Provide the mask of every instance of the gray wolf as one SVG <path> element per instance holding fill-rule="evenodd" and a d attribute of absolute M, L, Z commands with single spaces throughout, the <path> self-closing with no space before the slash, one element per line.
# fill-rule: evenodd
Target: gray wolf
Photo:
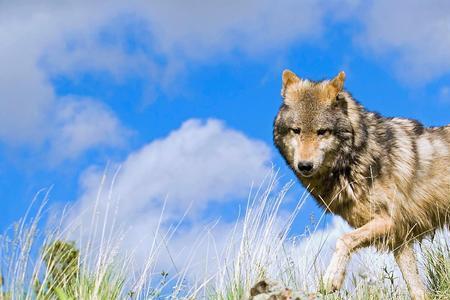
<path fill-rule="evenodd" d="M 367 110 L 344 89 L 345 73 L 341 71 L 335 78 L 316 82 L 301 78 L 289 70 L 284 70 L 282 77 L 282 87 L 281 94 L 283 101 L 274 123 L 274 143 L 299 180 L 311 194 L 322 208 L 345 219 L 355 230 L 339 238 L 329 266 L 323 278 L 325 287 L 329 292 L 339 289 L 343 283 L 347 263 L 353 251 L 371 245 L 392 251 L 413 299 L 426 299 L 428 294 L 419 276 L 415 255 L 412 246 L 413 241 L 419 241 L 439 228 L 449 224 L 450 210 L 450 125 L 439 127 L 426 128 L 417 121 L 403 118 L 386 118 Z"/>

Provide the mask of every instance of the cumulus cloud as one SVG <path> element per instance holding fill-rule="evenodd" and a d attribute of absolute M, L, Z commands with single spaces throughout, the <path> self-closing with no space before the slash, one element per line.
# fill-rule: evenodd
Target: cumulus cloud
<path fill-rule="evenodd" d="M 131 134 L 128 130 L 124 128 L 113 112 L 100 102 L 89 99 L 79 99 L 72 97 L 64 97 L 60 102 L 57 110 L 56 121 L 57 126 L 51 140 L 51 157 L 53 161 L 57 161 L 61 159 L 71 159 L 75 158 L 87 150 L 103 146 L 112 147 L 120 147 L 126 144 L 125 138 Z"/>
<path fill-rule="evenodd" d="M 181 51 L 186 55 L 201 59 L 219 53 L 226 53 L 234 49 L 251 53 L 262 53 L 278 48 L 305 37 L 316 37 L 321 34 L 323 27 L 323 19 L 326 8 L 325 3 L 314 1 L 284 1 L 275 5 L 270 1 L 216 1 L 203 2 L 195 1 L 177 1 L 175 10 L 173 2 L 157 1 L 143 9 L 143 13 L 147 16 L 152 25 L 152 29 L 162 51 L 175 54 Z"/>
<path fill-rule="evenodd" d="M 450 3 L 444 0 L 428 1 L 417 0 L 411 1 L 402 0 L 396 1 L 381 1 L 372 1 L 361 17 L 364 29 L 359 38 L 360 44 L 371 51 L 371 54 L 390 56 L 394 55 L 393 63 L 396 70 L 403 79 L 416 83 L 431 80 L 450 72 Z"/>
<path fill-rule="evenodd" d="M 73 213 L 66 220 L 70 228 L 81 228 L 71 236 L 82 241 L 84 236 L 100 234 L 90 225 L 93 217 L 98 218 L 100 225 L 107 220 L 126 230 L 126 235 L 121 244 L 136 250 L 135 256 L 140 263 L 144 263 L 150 241 L 159 229 L 163 235 L 168 234 L 173 226 L 184 219 L 187 223 L 179 229 L 170 245 L 176 247 L 174 251 L 179 254 L 180 264 L 184 264 L 186 252 L 179 253 L 183 244 L 188 254 L 191 250 L 196 236 L 202 236 L 207 224 L 201 214 L 208 204 L 246 198 L 253 183 L 259 183 L 271 170 L 271 150 L 264 142 L 251 139 L 237 131 L 226 127 L 223 123 L 217 120 L 202 121 L 194 119 L 187 121 L 179 128 L 164 138 L 153 141 L 132 153 L 121 163 L 121 167 L 116 176 L 107 176 L 105 186 L 111 186 L 111 192 L 106 188 L 99 194 L 103 173 L 102 169 L 94 167 L 87 170 L 81 178 L 82 193 L 72 209 Z M 109 232 L 115 237 L 117 232 Z M 161 265 L 165 259 L 160 259 Z M 177 243 L 181 239 L 185 242 Z"/>
<path fill-rule="evenodd" d="M 45 55 L 61 44 L 66 44 L 68 36 L 89 32 L 91 25 L 95 27 L 104 22 L 103 14 L 89 16 L 89 22 L 83 21 L 85 8 L 81 9 L 75 5 L 48 2 L 32 3 L 21 1 L 13 4 L 7 2 L 0 4 L 0 53 L 0 64 L 4 67 L 0 77 L 0 141 L 10 145 L 26 145 L 40 148 L 50 144 L 51 161 L 75 158 L 85 151 L 99 147 L 110 147 L 122 144 L 127 132 L 114 113 L 97 99 L 84 100 L 80 98 L 61 97 L 56 94 L 50 80 L 50 73 L 45 70 Z M 106 50 L 91 58 L 94 62 L 109 60 L 107 64 L 112 65 L 120 60 L 114 51 L 108 56 Z M 94 66 L 99 64 L 90 63 Z"/>
<path fill-rule="evenodd" d="M 10 144 L 38 144 L 51 138 L 51 132 L 59 124 L 51 117 L 60 113 L 55 112 L 61 100 L 55 92 L 49 78 L 62 74 L 70 75 L 86 71 L 106 71 L 117 78 L 130 73 L 148 76 L 153 85 L 167 85 L 173 81 L 187 60 L 206 61 L 212 58 L 222 57 L 233 51 L 246 52 L 252 56 L 285 46 L 292 42 L 319 36 L 322 32 L 325 12 L 329 6 L 315 1 L 284 1 L 275 6 L 269 1 L 233 1 L 224 3 L 216 1 L 206 3 L 192 0 L 171 2 L 161 1 L 131 1 L 125 3 L 121 1 L 93 1 L 59 2 L 49 1 L 31 2 L 21 1 L 13 3 L 3 2 L 0 6 L 0 53 L 0 63 L 7 72 L 3 71 L 0 77 L 0 140 Z M 127 42 L 131 37 L 136 46 L 131 50 Z"/>
<path fill-rule="evenodd" d="M 20 144 L 40 143 L 51 138 L 50 132 L 59 124 L 52 118 L 60 100 L 57 96 L 49 79 L 60 74 L 71 75 L 86 71 L 107 71 L 116 78 L 131 73 L 149 77 L 151 82 L 159 87 L 170 86 L 187 61 L 205 62 L 224 58 L 236 53 L 244 53 L 253 58 L 295 42 L 317 40 L 326 30 L 326 26 L 337 20 L 354 21 L 357 13 L 363 25 L 363 32 L 359 38 L 360 43 L 377 55 L 395 53 L 397 58 L 395 65 L 401 77 L 413 80 L 428 80 L 448 73 L 450 66 L 448 28 L 450 7 L 446 1 L 374 1 L 363 9 L 359 1 L 349 0 L 342 4 L 335 1 L 283 1 L 275 5 L 270 1 L 214 1 L 206 3 L 198 1 L 136 1 L 125 2 L 120 1 L 60 2 L 49 1 L 31 2 L 1 2 L 0 7 L 0 63 L 5 70 L 0 75 L 0 140 L 7 143 Z M 131 38 L 135 46 L 130 48 L 127 42 Z"/>

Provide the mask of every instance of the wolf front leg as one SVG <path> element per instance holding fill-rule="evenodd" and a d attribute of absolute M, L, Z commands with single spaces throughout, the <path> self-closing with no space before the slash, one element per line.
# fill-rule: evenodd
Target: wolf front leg
<path fill-rule="evenodd" d="M 413 300 L 421 300 L 428 299 L 425 287 L 419 275 L 417 265 L 417 261 L 411 244 L 402 245 L 402 246 L 394 251 L 394 256 L 403 276 L 408 288 L 410 295 Z"/>
<path fill-rule="evenodd" d="M 344 280 L 347 265 L 352 252 L 353 252 L 359 248 L 370 245 L 370 243 L 387 235 L 393 226 L 393 223 L 391 219 L 387 217 L 377 217 L 361 227 L 351 232 L 345 234 L 336 241 L 336 248 L 329 265 L 326 271 L 323 279 L 324 287 L 327 292 L 332 292 L 340 289 Z"/>

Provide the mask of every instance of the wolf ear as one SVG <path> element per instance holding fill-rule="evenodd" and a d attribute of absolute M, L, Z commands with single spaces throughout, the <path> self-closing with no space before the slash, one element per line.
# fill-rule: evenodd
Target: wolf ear
<path fill-rule="evenodd" d="M 291 71 L 287 69 L 285 69 L 282 74 L 282 84 L 281 95 L 284 99 L 285 96 L 287 87 L 291 85 L 300 81 L 300 79 L 296 74 Z"/>
<path fill-rule="evenodd" d="M 338 94 L 343 89 L 345 78 L 346 76 L 344 71 L 341 71 L 335 78 L 330 81 L 330 83 L 337 91 Z"/>

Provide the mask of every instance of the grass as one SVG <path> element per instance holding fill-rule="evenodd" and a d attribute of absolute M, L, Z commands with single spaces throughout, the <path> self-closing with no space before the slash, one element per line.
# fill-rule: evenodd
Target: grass
<path fill-rule="evenodd" d="M 367 265 L 371 274 L 355 271 L 348 275 L 346 286 L 341 292 L 330 295 L 322 295 L 316 291 L 320 290 L 321 277 L 330 253 L 328 249 L 335 233 L 319 228 L 323 215 L 301 236 L 292 236 L 293 223 L 309 195 L 303 194 L 294 210 L 287 213 L 282 209 L 282 204 L 292 183 L 287 184 L 275 195 L 273 191 L 277 185 L 276 175 L 272 177 L 249 197 L 245 213 L 229 233 L 226 247 L 216 252 L 217 269 L 211 277 L 208 273 L 201 282 L 194 282 L 189 278 L 190 270 L 183 270 L 170 276 L 167 272 L 154 270 L 159 255 L 154 254 L 164 248 L 156 239 L 145 263 L 139 270 L 132 270 L 131 257 L 121 255 L 115 239 L 106 238 L 99 243 L 94 243 L 94 234 L 81 246 L 65 239 L 67 229 L 53 228 L 44 232 L 39 232 L 39 222 L 43 219 L 45 200 L 32 218 L 26 217 L 0 237 L 0 300 L 55 299 L 59 300 L 86 299 L 203 299 L 236 300 L 245 299 L 250 289 L 257 281 L 268 278 L 307 295 L 315 295 L 320 299 L 353 299 L 357 300 L 408 299 L 404 284 L 392 262 L 377 264 L 373 260 L 375 256 L 369 252 L 354 259 L 357 265 Z M 422 245 L 421 262 L 427 284 L 434 299 L 449 299 L 450 291 L 450 244 L 441 237 L 437 243 L 436 238 Z M 106 224 L 98 224 L 92 228 L 100 228 Z"/>
<path fill-rule="evenodd" d="M 46 205 L 47 194 L 45 193 L 43 203 L 32 218 L 28 218 L 29 211 L 21 221 L 14 225 L 4 234 L 0 238 L 0 272 L 1 276 L 0 293 L 0 300 L 10 300 L 55 299 L 59 300 L 90 299 L 106 300 L 123 299 L 162 299 L 168 297 L 175 299 L 182 298 L 189 294 L 195 297 L 197 286 L 180 288 L 184 278 L 182 274 L 175 278 L 170 278 L 167 273 L 153 272 L 152 268 L 156 262 L 155 250 L 159 247 L 151 247 L 148 257 L 139 270 L 133 270 L 132 255 L 124 255 L 120 253 L 118 241 L 122 240 L 122 233 L 117 232 L 115 237 L 102 236 L 99 241 L 94 228 L 102 229 L 110 223 L 106 220 L 95 220 L 90 224 L 93 229 L 83 243 L 79 244 L 65 240 L 68 232 L 77 228 L 52 227 L 45 231 L 39 231 L 46 224 L 40 224 L 43 220 L 44 209 Z"/>
<path fill-rule="evenodd" d="M 427 284 L 435 300 L 436 299 L 449 299 L 450 291 L 450 245 L 446 239 L 440 240 L 435 238 L 435 239 L 432 245 L 427 245 L 423 251 L 424 255 Z"/>

